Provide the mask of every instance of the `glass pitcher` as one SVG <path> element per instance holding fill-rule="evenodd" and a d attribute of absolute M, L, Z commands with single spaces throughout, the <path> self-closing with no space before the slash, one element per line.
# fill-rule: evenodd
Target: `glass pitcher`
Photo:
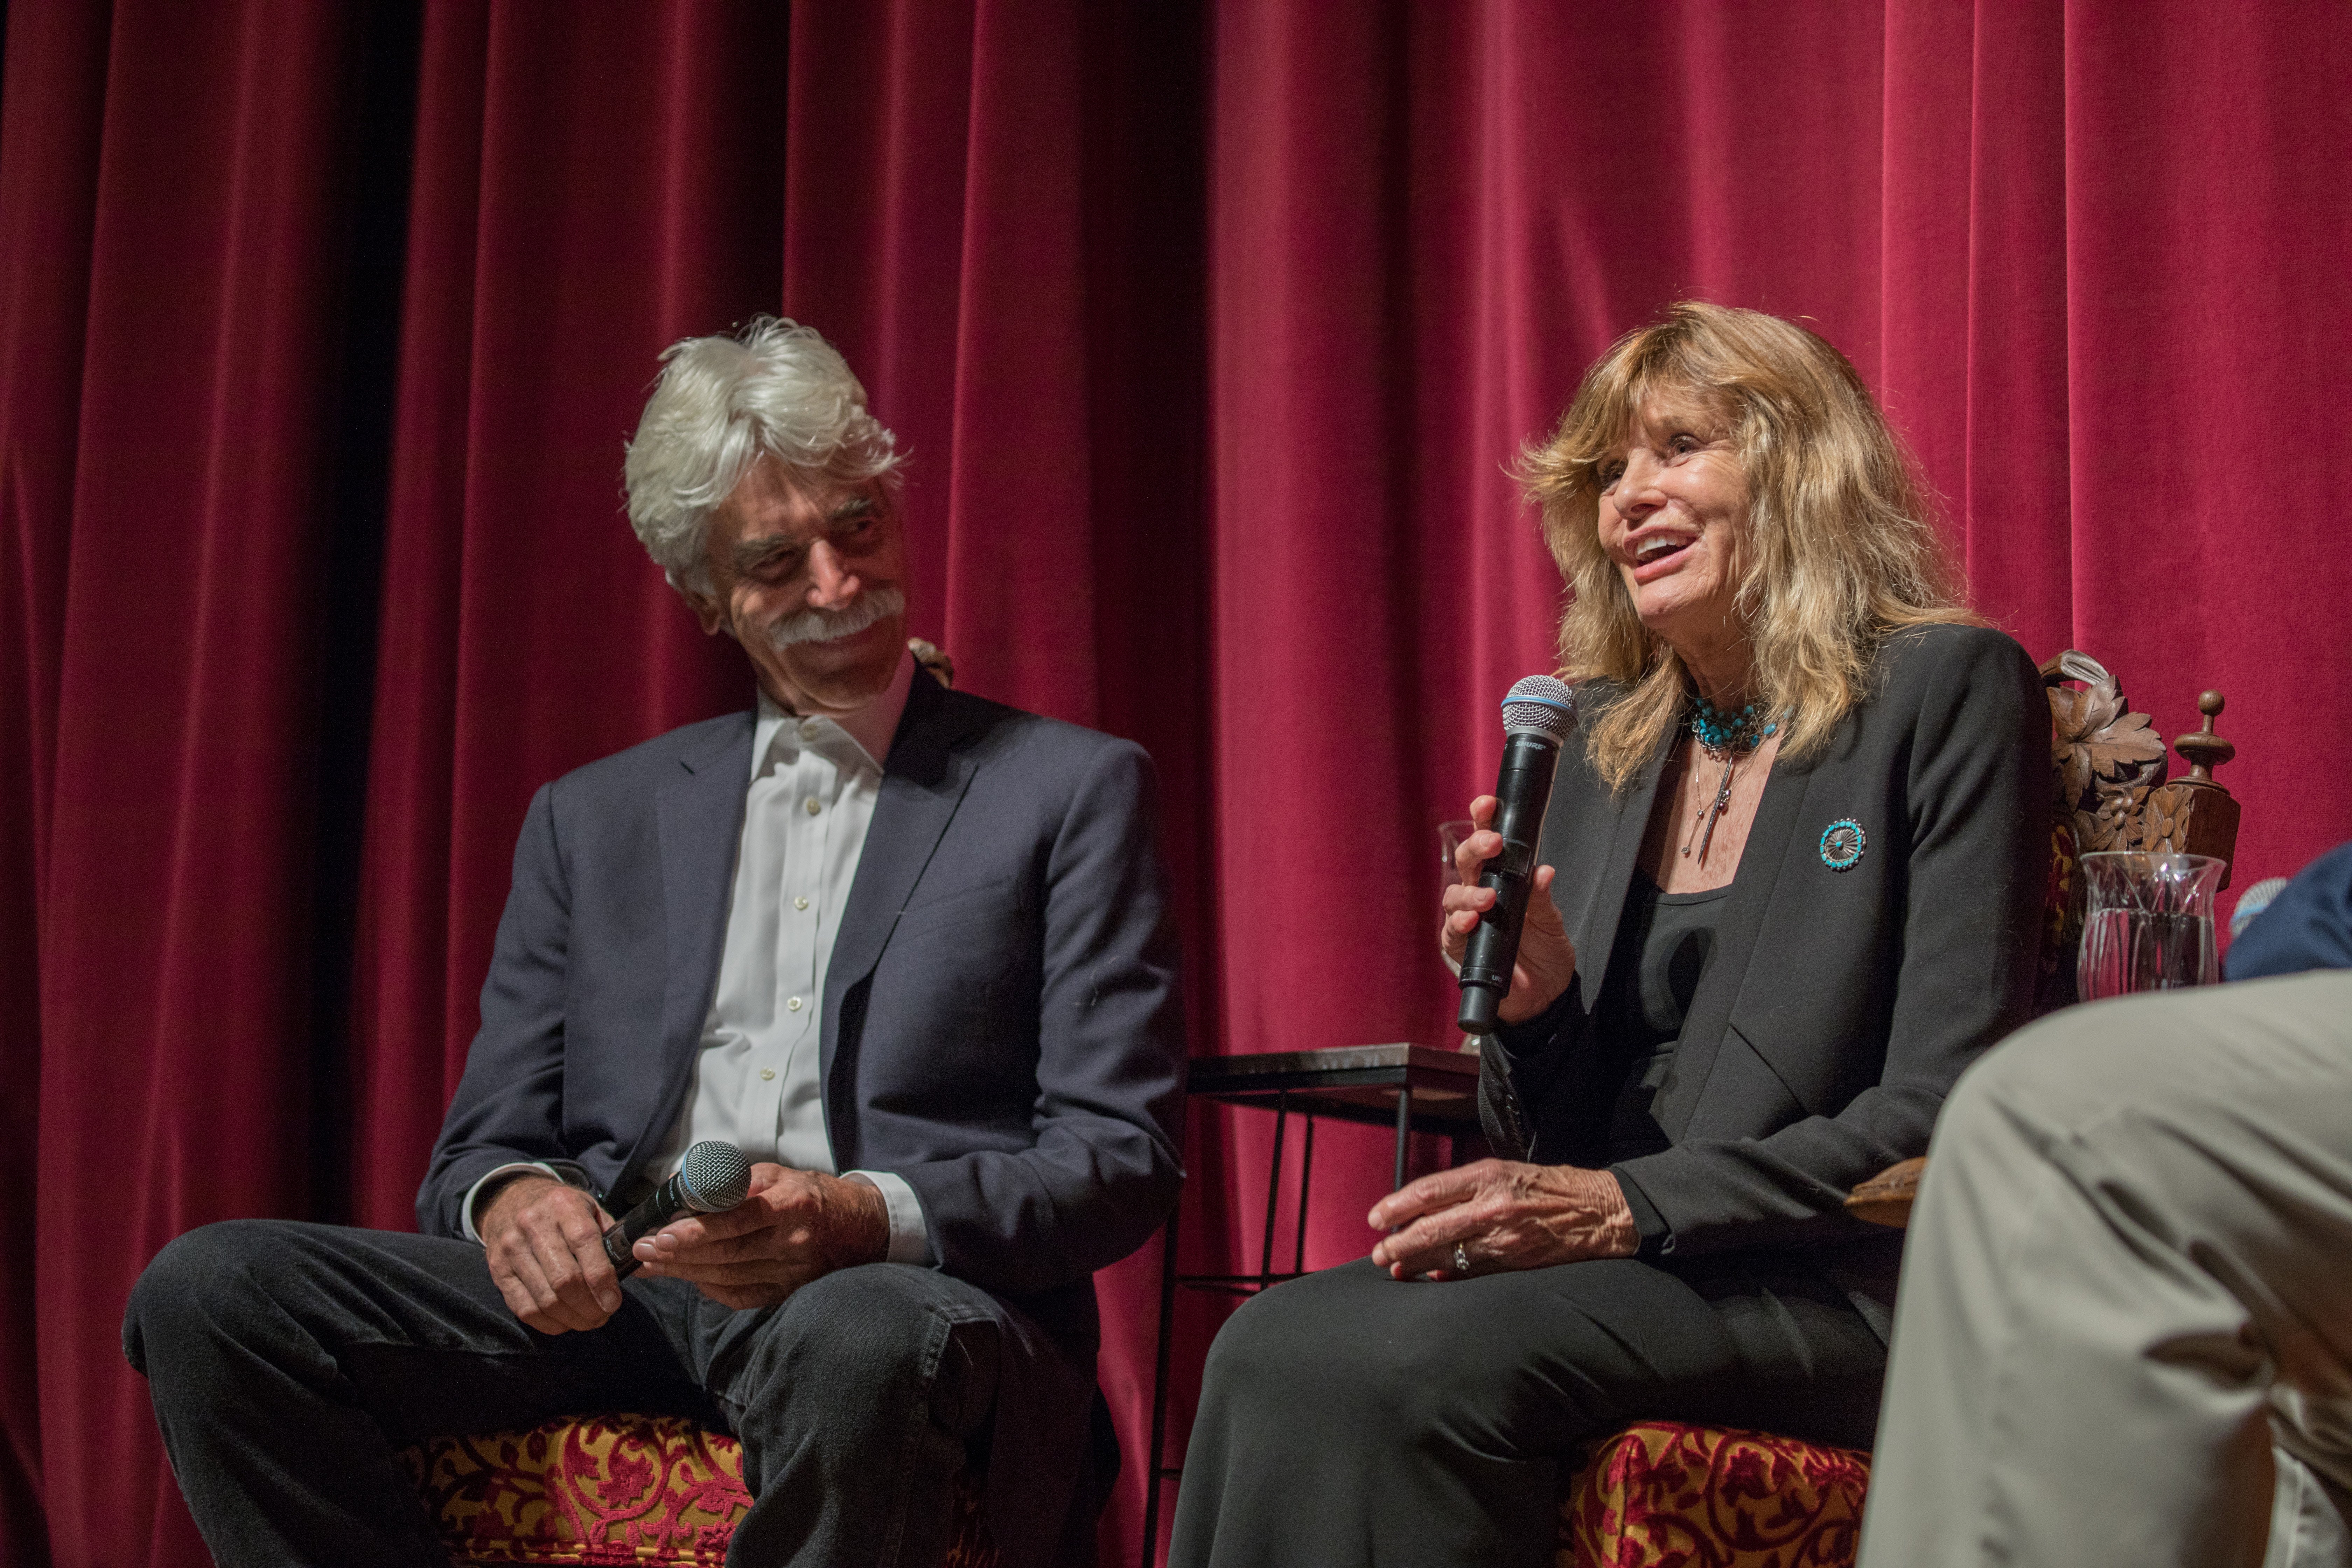
<path fill-rule="evenodd" d="M 2078 969 L 2079 998 L 2089 1001 L 2126 993 L 2212 984 L 2220 978 L 2215 932 L 2215 897 L 2227 863 L 2214 858 L 2170 853 L 2099 851 L 2081 857 L 2086 900 Z"/>
<path fill-rule="evenodd" d="M 1440 822 L 1437 826 L 1441 855 L 1440 890 L 1454 887 L 1459 879 L 1454 860 L 1460 845 L 1475 831 L 1475 824 L 1466 818 Z"/>
<path fill-rule="evenodd" d="M 1475 826 L 1469 818 L 1444 821 L 1436 826 L 1441 855 L 1440 891 L 1456 886 L 1458 878 L 1454 864 L 1455 852 L 1463 842 L 1475 830 Z M 1475 1053 L 1480 1047 L 1480 1037 L 1457 1033 L 1455 1047 L 1458 1050 Z"/>

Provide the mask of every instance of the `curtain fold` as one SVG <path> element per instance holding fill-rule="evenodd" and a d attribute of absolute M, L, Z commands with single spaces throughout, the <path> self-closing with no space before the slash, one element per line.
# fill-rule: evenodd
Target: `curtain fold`
<path fill-rule="evenodd" d="M 152 1436 L 142 1384 L 123 1362 L 119 1326 L 123 1299 L 145 1258 L 187 1226 L 229 1215 L 303 1211 L 310 1205 L 312 833 L 321 727 L 322 573 L 337 519 L 324 512 L 337 463 L 336 376 L 350 229 L 345 153 L 364 11 L 121 5 L 110 14 L 79 357 L 69 497 L 62 521 L 67 563 L 54 640 L 56 720 L 39 908 L 40 1058 L 33 1271 L 47 1537 L 60 1563 L 187 1557 L 195 1541 Z"/>
<path fill-rule="evenodd" d="M 75 475 L 75 438 L 108 60 L 108 20 L 102 7 L 31 8 L 9 8 L 0 95 L 0 1186 L 10 1234 L 36 1237 L 43 1039 L 41 1011 L 41 906 L 54 799 L 58 666 Z M 19 1542 L 28 1568 L 48 1561 L 42 1503 L 41 1430 L 35 1270 L 17 1267 L 0 1280 L 0 1532 Z"/>
<path fill-rule="evenodd" d="M 1752 5 L 1233 0 L 1120 8 L 1048 0 L 633 4 L 378 0 L 344 6 L 10 0 L 0 122 L 0 1177 L 27 1260 L 0 1285 L 0 1538 L 12 1563 L 202 1563 L 117 1334 L 124 1293 L 163 1241 L 208 1219 L 268 1214 L 402 1227 L 468 1041 L 520 817 L 539 784 L 595 756 L 751 700 L 740 654 L 699 634 L 625 529 L 617 469 L 662 346 L 775 310 L 838 342 L 906 450 L 917 631 L 950 649 L 967 689 L 1139 739 L 1160 763 L 1196 1052 L 1451 1038 L 1452 989 L 1432 955 L 1439 824 L 1490 784 L 1499 692 L 1550 662 L 1560 587 L 1508 470 L 1609 341 L 1689 293 L 1802 318 L 1845 351 L 1879 392 L 1943 501 L 1979 605 L 2042 657 L 2073 643 L 2105 660 L 2167 736 L 2195 727 L 2199 689 L 2226 691 L 2244 887 L 2352 835 L 2352 783 L 2321 756 L 2352 693 L 2352 566 L 2332 511 L 2352 481 L 2352 303 L 2337 275 L 2352 244 L 2352 14 L 2297 5 L 1867 0 Z M 1254 1270 L 1264 1235 L 1270 1118 L 1195 1108 L 1184 1267 Z M 1159 1247 L 1106 1273 L 1103 1376 L 1128 1453 L 1103 1561 L 1131 1561 L 1141 1518 Z M 1384 1133 L 1321 1130 L 1307 1261 L 1359 1257 L 1389 1168 Z M 1221 1309 L 1185 1298 L 1178 1367 L 1195 1366 Z"/>

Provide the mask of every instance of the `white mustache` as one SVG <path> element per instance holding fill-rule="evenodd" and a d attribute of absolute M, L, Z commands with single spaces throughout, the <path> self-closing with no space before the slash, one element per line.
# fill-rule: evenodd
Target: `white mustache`
<path fill-rule="evenodd" d="M 833 640 L 856 635 L 882 621 L 903 613 L 906 605 L 903 591 L 892 586 L 882 586 L 862 594 L 846 607 L 831 610 L 812 606 L 770 624 L 764 635 L 772 647 L 780 649 L 800 643 Z"/>

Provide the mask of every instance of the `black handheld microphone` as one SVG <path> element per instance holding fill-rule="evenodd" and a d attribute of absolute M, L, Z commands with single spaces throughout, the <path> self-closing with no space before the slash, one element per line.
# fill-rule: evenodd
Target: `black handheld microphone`
<path fill-rule="evenodd" d="M 625 1279 L 641 1266 L 631 1251 L 635 1242 L 687 1212 L 717 1213 L 741 1204 L 748 1193 L 751 1164 L 739 1148 L 721 1141 L 697 1142 L 686 1152 L 680 1169 L 602 1235 L 604 1247 L 617 1274 Z"/>
<path fill-rule="evenodd" d="M 1497 889 L 1497 899 L 1468 937 L 1459 977 L 1461 1002 L 1456 1024 L 1466 1034 L 1484 1036 L 1496 1031 L 1498 1006 L 1509 989 L 1535 866 L 1535 857 L 1561 744 L 1574 721 L 1575 694 L 1571 688 L 1549 676 L 1529 676 L 1516 683 L 1501 704 L 1506 740 L 1496 792 L 1497 805 L 1491 826 L 1504 840 L 1500 854 L 1486 862 L 1478 885 Z"/>

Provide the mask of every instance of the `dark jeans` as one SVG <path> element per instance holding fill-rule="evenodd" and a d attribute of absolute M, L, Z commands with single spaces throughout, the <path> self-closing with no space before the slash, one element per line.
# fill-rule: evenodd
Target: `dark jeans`
<path fill-rule="evenodd" d="M 937 1564 L 946 1552 L 952 1475 L 992 1435 L 991 1518 L 997 1524 L 1006 1484 L 1034 1506 L 1036 1466 L 1079 1520 L 1065 1535 L 1091 1543 L 1093 1499 L 1081 1483 L 1092 1370 L 1020 1313 L 977 1288 L 932 1269 L 885 1263 L 840 1271 L 808 1285 L 778 1308 L 730 1312 L 677 1280 L 631 1279 L 616 1316 L 595 1332 L 542 1335 L 517 1321 L 491 1282 L 479 1247 L 453 1240 L 278 1221 L 235 1221 L 194 1230 L 160 1252 L 134 1289 L 124 1323 L 125 1354 L 147 1376 L 167 1453 L 206 1543 L 222 1564 L 446 1565 L 447 1560 L 392 1447 L 395 1441 L 442 1433 L 527 1426 L 558 1415 L 626 1410 L 688 1415 L 739 1436 L 753 1505 L 734 1535 L 730 1564 Z M 992 1419 L 1001 1404 L 1019 1407 L 1013 1434 Z"/>
<path fill-rule="evenodd" d="M 1379 1563 L 1549 1565 L 1563 1458 L 1580 1443 L 1633 1418 L 1660 1418 L 1755 1427 L 1856 1447 L 1872 1441 L 1885 1348 L 1851 1301 L 1815 1275 L 1725 1261 L 1666 1269 L 1634 1260 L 1601 1260 L 1439 1283 L 1394 1281 L 1366 1260 L 1276 1287 L 1240 1308 L 1213 1342 L 1182 1478 L 1170 1563 L 1176 1568 L 1299 1568 Z"/>

